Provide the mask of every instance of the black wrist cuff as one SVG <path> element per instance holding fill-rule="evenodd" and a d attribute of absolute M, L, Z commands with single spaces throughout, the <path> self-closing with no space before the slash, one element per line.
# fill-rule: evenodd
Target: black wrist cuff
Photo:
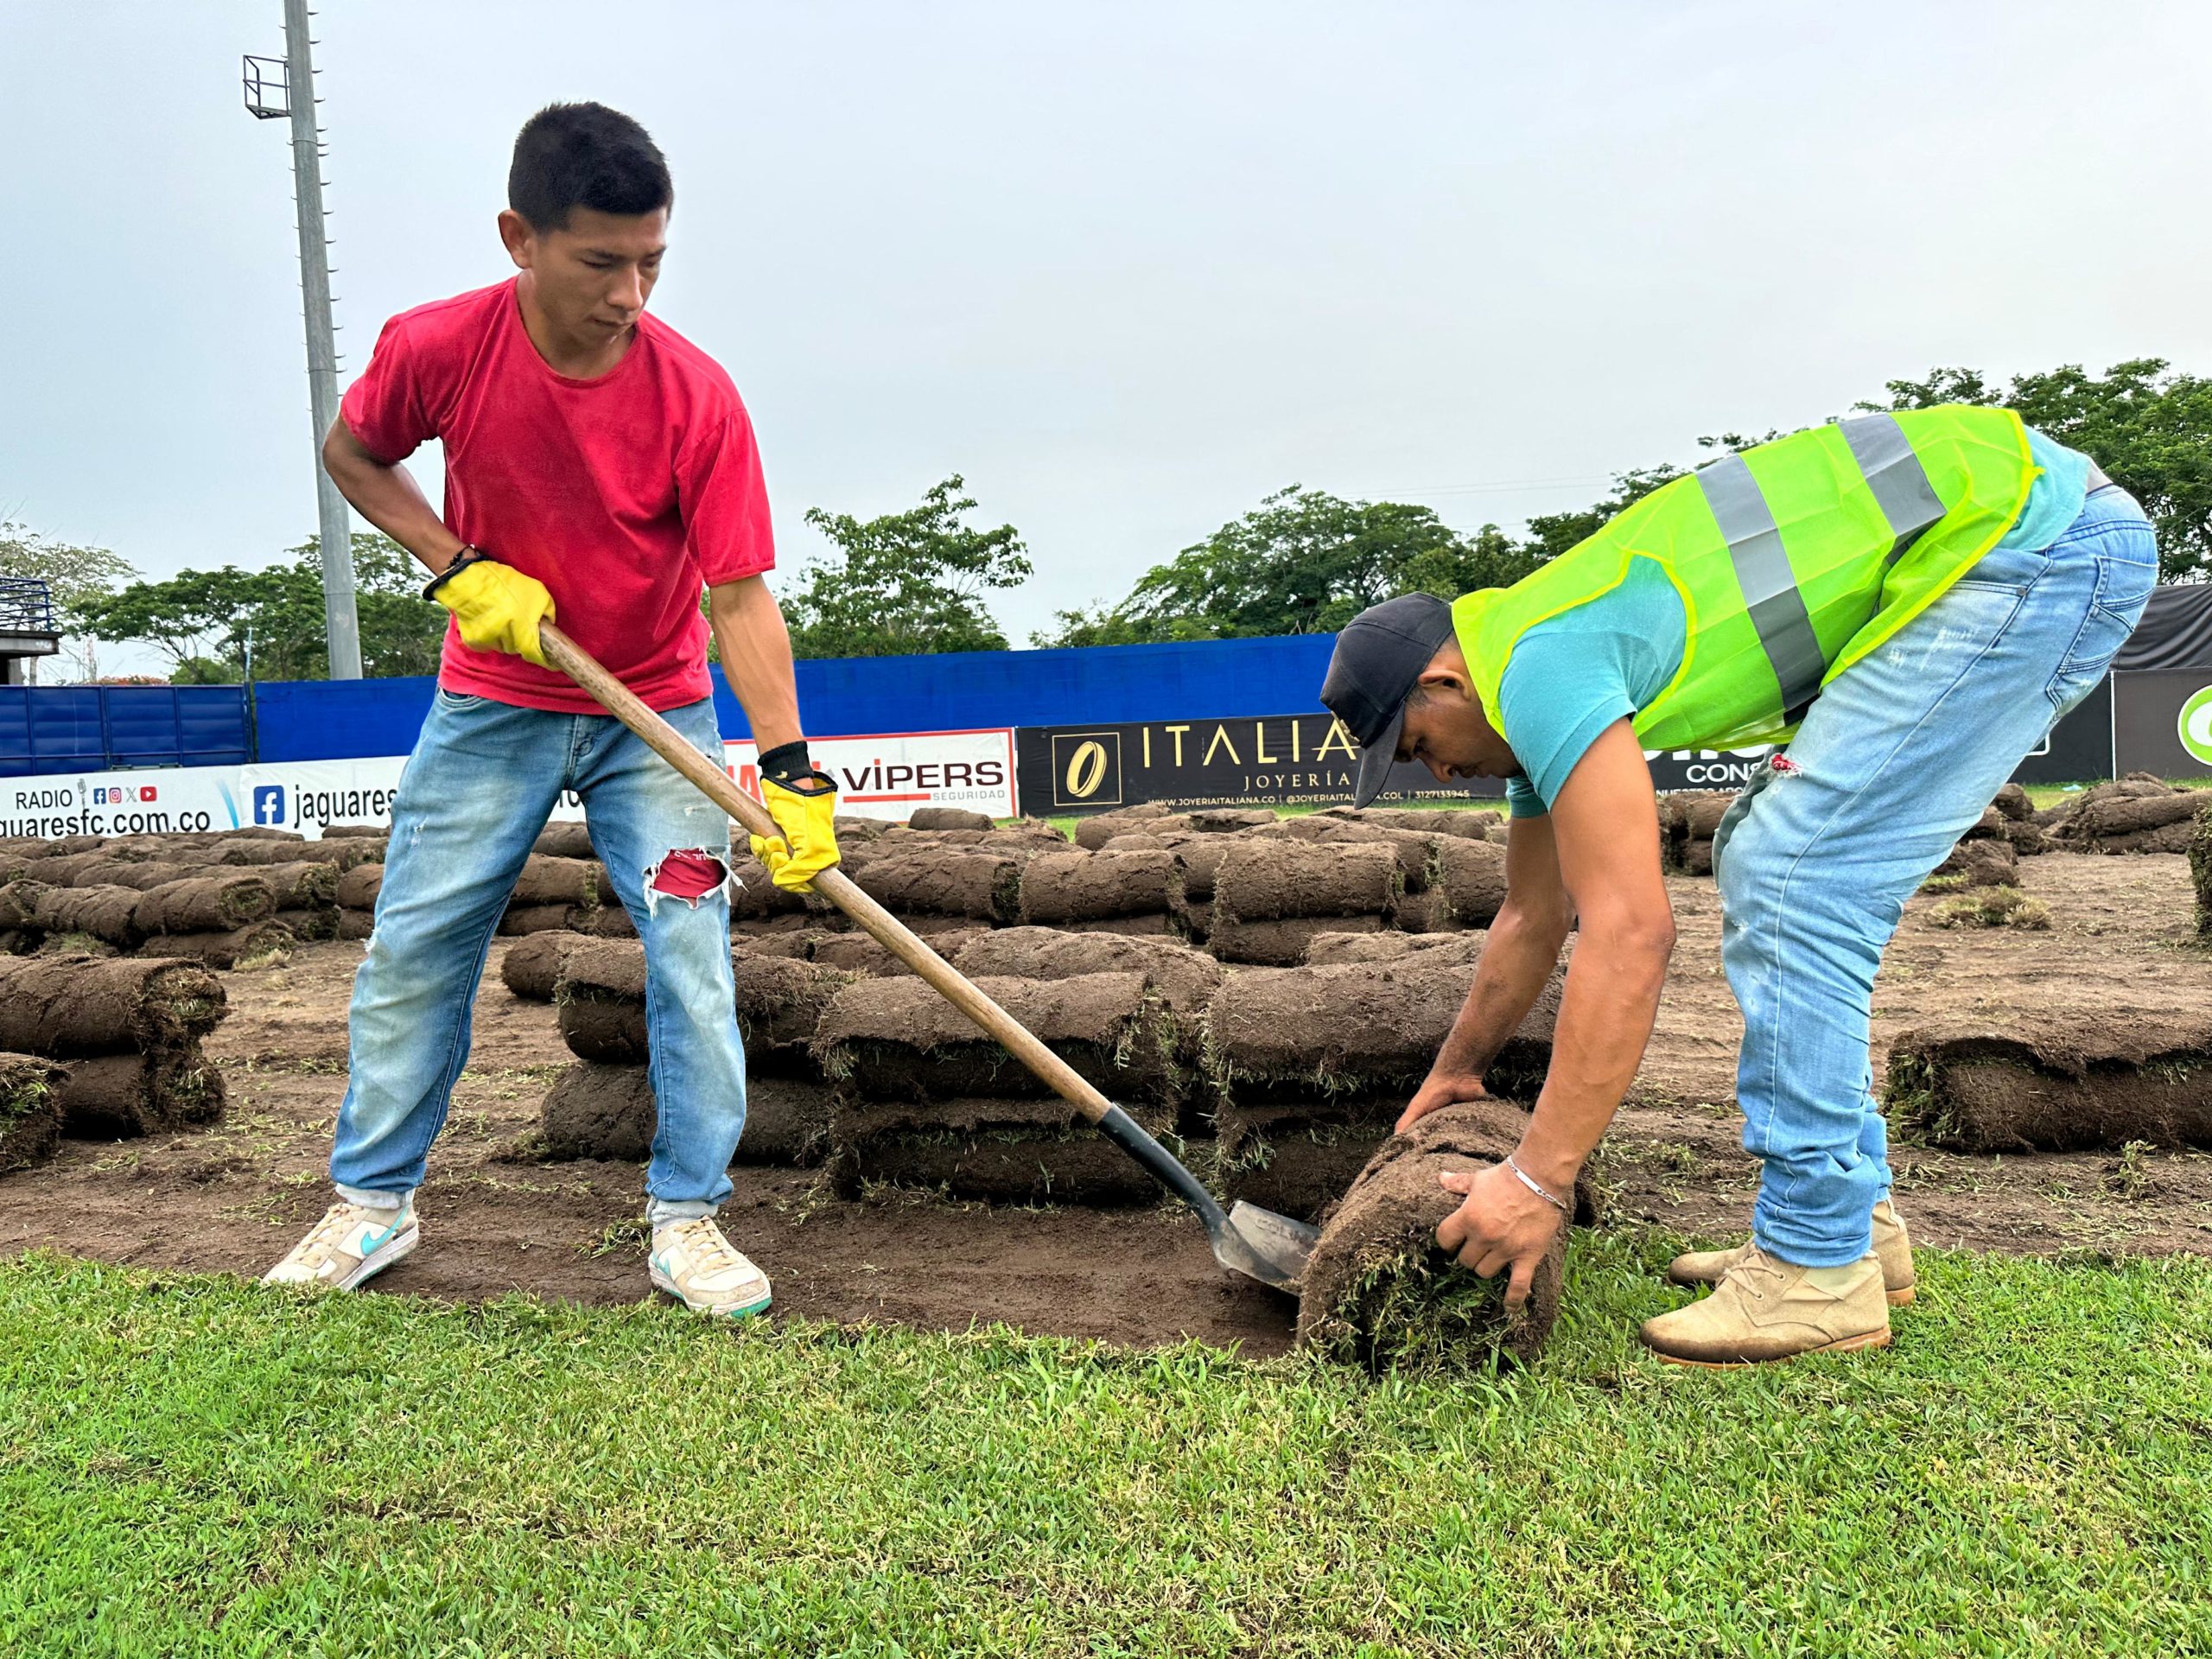
<path fill-rule="evenodd" d="M 490 556 L 473 547 L 465 547 L 443 570 L 432 579 L 423 591 L 423 598 L 427 601 L 435 599 L 439 588 L 469 565 L 489 561 Z"/>
<path fill-rule="evenodd" d="M 758 764 L 761 776 L 783 785 L 787 785 L 813 775 L 814 771 L 806 741 L 802 738 L 760 753 Z"/>

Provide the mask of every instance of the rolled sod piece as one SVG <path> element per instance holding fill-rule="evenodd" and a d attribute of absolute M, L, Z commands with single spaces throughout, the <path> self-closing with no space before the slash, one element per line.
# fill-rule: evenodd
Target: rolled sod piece
<path fill-rule="evenodd" d="M 1437 863 L 1433 836 L 1362 821 L 1350 821 L 1311 815 L 1278 821 L 1277 824 L 1249 832 L 1255 838 L 1287 839 L 1325 845 L 1369 844 L 1390 846 L 1396 855 L 1402 893 L 1420 893 L 1428 886 Z"/>
<path fill-rule="evenodd" d="M 1445 892 L 1455 919 L 1465 927 L 1487 928 L 1496 918 L 1505 895 L 1505 849 L 1497 843 L 1461 837 L 1440 839 L 1436 845 L 1439 866 L 1438 883 Z"/>
<path fill-rule="evenodd" d="M 380 863 L 359 865 L 340 876 L 334 892 L 335 901 L 343 908 L 350 910 L 372 911 L 379 895 L 385 866 Z"/>
<path fill-rule="evenodd" d="M 587 937 L 569 931 L 540 932 L 524 938 L 507 948 L 501 963 L 501 978 L 509 991 L 520 999 L 551 1004 L 569 951 Z"/>
<path fill-rule="evenodd" d="M 116 1054 L 182 1044 L 215 1029 L 228 1011 L 222 985 L 202 964 L 173 960 L 61 956 L 47 957 L 0 958 L 0 1049 L 64 1058 Z"/>
<path fill-rule="evenodd" d="M 1693 877 L 1712 877 L 1715 874 L 1714 840 L 1710 838 L 1692 838 L 1679 843 L 1675 868 L 1678 874 Z"/>
<path fill-rule="evenodd" d="M 136 925 L 146 936 L 226 931 L 270 917 L 276 908 L 275 891 L 258 873 L 239 870 L 169 883 L 140 895 L 135 912 Z"/>
<path fill-rule="evenodd" d="M 1046 1086 L 926 982 L 911 977 L 865 980 L 840 993 L 823 1018 L 815 1044 L 823 1071 L 850 1097 L 878 1103 L 983 1097 L 1033 1099 L 1046 1094 Z M 1173 1105 L 1183 1085 L 1177 1027 L 1140 972 L 1084 975 L 1054 982 L 984 976 L 975 982 L 1109 1099 L 1133 1111 L 1142 1104 Z"/>
<path fill-rule="evenodd" d="M 284 925 L 299 943 L 319 943 L 333 941 L 339 938 L 341 912 L 334 904 L 317 906 L 279 909 L 271 919 Z"/>
<path fill-rule="evenodd" d="M 338 903 L 337 892 L 341 877 L 335 863 L 316 860 L 306 860 L 259 868 L 254 874 L 269 884 L 274 896 L 276 911 L 282 912 L 334 907 Z M 381 864 L 359 866 L 355 868 L 382 868 Z"/>
<path fill-rule="evenodd" d="M 967 976 L 1055 981 L 1101 973 L 1139 973 L 1147 989 L 1157 995 L 1170 1013 L 1180 1018 L 1200 1019 L 1224 976 L 1221 964 L 1204 953 L 1172 940 L 1068 932 L 1048 928 L 1025 926 L 981 932 L 953 957 L 953 965 Z"/>
<path fill-rule="evenodd" d="M 1211 998 L 1208 1014 L 1208 1051 L 1217 1084 L 1230 1101 L 1328 1105 L 1340 1098 L 1396 1094 L 1403 1101 L 1421 1084 L 1465 1000 L 1476 972 L 1475 963 L 1440 960 L 1441 951 L 1386 960 L 1230 975 Z M 1533 1099 L 1549 1063 L 1551 1037 L 1565 976 L 1555 971 L 1529 1014 L 1491 1064 L 1485 1082 L 1492 1093 Z"/>
<path fill-rule="evenodd" d="M 73 861 L 75 875 L 67 885 L 76 887 L 113 885 L 145 891 L 168 883 L 207 874 L 214 868 L 206 863 L 166 860 L 142 861 L 97 856 Z"/>
<path fill-rule="evenodd" d="M 20 877 L 0 885 L 0 926 L 16 931 L 36 934 L 43 931 L 38 921 L 39 908 L 46 894 L 54 890 L 49 883 Z"/>
<path fill-rule="evenodd" d="M 248 825 L 221 831 L 209 832 L 208 838 L 212 844 L 226 845 L 259 841 L 298 843 L 305 840 L 300 832 L 267 825 Z"/>
<path fill-rule="evenodd" d="M 1957 885 L 1967 888 L 2018 885 L 2018 857 L 2008 840 L 1984 838 L 1960 841 L 1933 874 L 1931 879 L 1955 878 Z"/>
<path fill-rule="evenodd" d="M 2186 854 L 2194 829 L 2187 820 L 2146 830 L 2075 842 L 2082 849 L 2106 855 L 2121 855 L 2140 854 Z"/>
<path fill-rule="evenodd" d="M 2212 792 L 2183 791 L 2163 796 L 2108 798 L 2088 803 L 2072 822 L 2075 836 L 2094 841 L 2132 835 L 2190 820 L 2212 796 Z"/>
<path fill-rule="evenodd" d="M 582 921 L 596 912 L 588 907 L 560 904 L 537 906 L 510 906 L 501 917 L 496 931 L 501 937 L 520 937 L 548 931 L 575 931 Z"/>
<path fill-rule="evenodd" d="M 373 935 L 373 915 L 372 912 L 340 909 L 338 918 L 338 938 L 342 941 L 365 942 Z"/>
<path fill-rule="evenodd" d="M 1012 922 L 1019 914 L 1023 857 L 1002 851 L 954 849 L 885 853 L 858 870 L 853 878 L 864 891 L 893 911 L 932 912 L 996 922 Z"/>
<path fill-rule="evenodd" d="M 1888 1067 L 1885 1110 L 1894 1122 L 1947 1149 L 1981 1153 L 2120 1149 L 2134 1141 L 2161 1147 L 2212 1147 L 2212 1010 L 2185 1017 L 2144 1019 L 2122 1026 L 2107 1015 L 2049 1015 L 1999 1026 L 1967 1021 L 1907 1032 L 1891 1046 Z"/>
<path fill-rule="evenodd" d="M 1503 823 L 1502 815 L 1495 811 L 1460 809 L 1370 809 L 1359 817 L 1383 827 L 1412 831 L 1424 835 L 1445 835 L 1481 841 L 1486 839 L 1488 830 Z"/>
<path fill-rule="evenodd" d="M 536 855 L 578 860 L 592 859 L 595 855 L 586 823 L 581 821 L 549 823 L 538 836 L 532 850 Z"/>
<path fill-rule="evenodd" d="M 1185 920 L 1171 912 L 1148 912 L 1140 914 L 1064 923 L 1059 925 L 1067 931 L 1099 933 L 1122 937 L 1180 940 L 1187 936 L 1190 929 Z"/>
<path fill-rule="evenodd" d="M 1100 1208 L 1158 1202 L 1162 1190 L 1146 1171 L 1059 1099 L 960 1098 L 938 1102 L 862 1100 L 840 1090 L 831 1134 L 833 1186 L 842 1197 L 860 1197 L 871 1183 L 944 1192 L 951 1198 L 999 1204 L 1075 1204 Z M 1130 1115 L 1156 1136 L 1173 1131 L 1173 1113 L 1140 1105 Z"/>
<path fill-rule="evenodd" d="M 32 924 L 47 934 L 80 934 L 126 950 L 137 947 L 145 933 L 137 919 L 145 895 L 128 887 L 103 886 L 89 887 L 47 887 L 40 893 Z"/>
<path fill-rule="evenodd" d="M 2016 782 L 2008 782 L 1999 790 L 1992 804 L 2000 815 L 2010 822 L 2024 822 L 2031 820 L 2035 810 L 2031 799 L 2023 786 Z"/>
<path fill-rule="evenodd" d="M 1261 922 L 1224 921 L 1217 917 L 1206 925 L 1206 949 L 1222 963 L 1249 966 L 1291 967 L 1304 963 L 1312 940 L 1325 933 L 1376 932 L 1384 930 L 1386 921 L 1381 917 L 1321 916 Z"/>
<path fill-rule="evenodd" d="M 327 837 L 308 848 L 298 841 L 229 840 L 210 850 L 209 863 L 227 867 L 247 868 L 296 861 L 310 852 L 314 861 L 334 863 L 341 873 L 365 863 L 385 861 L 387 842 L 382 838 L 337 839 Z"/>
<path fill-rule="evenodd" d="M 1427 891 L 1404 894 L 1395 907 L 1392 918 L 1397 929 L 1409 934 L 1439 934 L 1458 931 L 1459 923 L 1442 887 L 1431 887 Z"/>
<path fill-rule="evenodd" d="M 1215 886 L 1220 867 L 1240 842 L 1230 837 L 1208 836 L 1179 843 L 1174 848 L 1181 899 L 1192 903 L 1209 903 L 1215 898 Z"/>
<path fill-rule="evenodd" d="M 1163 848 L 1155 850 L 1088 853 L 1077 850 L 1041 854 L 1029 860 L 1020 874 L 1020 918 L 1025 924 L 1054 925 L 1149 913 L 1166 914 L 1175 871 L 1175 855 Z"/>
<path fill-rule="evenodd" d="M 1085 817 L 1076 823 L 1073 837 L 1075 845 L 1086 850 L 1099 850 L 1106 842 L 1128 830 L 1144 829 L 1147 821 L 1170 817 L 1172 810 L 1160 804 L 1145 804 Z"/>
<path fill-rule="evenodd" d="M 1472 931 L 1446 933 L 1412 934 L 1388 931 L 1369 933 L 1329 932 L 1316 936 L 1306 950 L 1305 963 L 1317 967 L 1351 962 L 1382 962 L 1415 956 L 1429 963 L 1472 963 L 1478 961 L 1486 940 L 1486 932 Z"/>
<path fill-rule="evenodd" d="M 561 1161 L 585 1159 L 642 1162 L 647 1160 L 658 1122 L 647 1067 L 641 1064 L 603 1064 L 580 1060 L 561 1074 L 541 1104 L 540 1130 L 549 1160 Z"/>
<path fill-rule="evenodd" d="M 875 939 L 863 933 L 816 934 L 808 958 L 824 967 L 873 977 L 893 976 L 911 974 L 912 969 Z M 938 954 L 950 960 L 973 941 L 993 936 L 988 927 L 961 925 L 933 934 L 927 941 Z"/>
<path fill-rule="evenodd" d="M 510 900 L 512 906 L 524 908 L 556 906 L 590 908 L 600 903 L 600 867 L 590 860 L 550 857 L 534 855 L 526 859 Z"/>
<path fill-rule="evenodd" d="M 111 1055 L 73 1062 L 56 1095 L 65 1136 L 81 1139 L 108 1140 L 162 1133 L 182 1127 L 207 1124 L 220 1117 L 225 1103 L 225 1090 L 219 1070 L 206 1061 L 195 1041 L 135 1055 Z"/>
<path fill-rule="evenodd" d="M 1391 1127 L 1406 1103 L 1395 1096 L 1370 1103 L 1373 1109 L 1318 1116 L 1306 1107 L 1224 1107 L 1217 1109 L 1217 1173 L 1220 1193 L 1229 1202 L 1244 1201 L 1296 1220 L 1315 1221 L 1341 1198 L 1391 1133 Z"/>
<path fill-rule="evenodd" d="M 571 944 L 567 949 L 555 994 L 563 1039 L 579 1058 L 617 1065 L 643 1065 L 648 1055 L 645 1008 L 645 970 L 642 944 L 620 940 Z"/>
<path fill-rule="evenodd" d="M 2031 820 L 2009 819 L 2005 821 L 2005 836 L 2019 856 L 2042 855 L 2050 851 L 2053 844 L 2050 836 L 2043 827 Z"/>
<path fill-rule="evenodd" d="M 57 1095 L 68 1072 L 46 1058 L 28 1055 L 0 1052 L 0 1175 L 30 1168 L 48 1161 L 57 1151 L 62 1136 L 62 1118 Z"/>
<path fill-rule="evenodd" d="M 775 887 L 765 866 L 748 854 L 733 855 L 731 866 L 734 880 L 730 889 L 730 913 L 734 922 L 760 920 L 802 914 L 808 909 L 804 895 Z"/>
<path fill-rule="evenodd" d="M 219 933 L 165 935 L 143 949 L 170 958 L 188 958 L 215 970 L 248 970 L 276 965 L 289 957 L 300 938 L 281 916 Z M 340 912 L 327 912 L 334 919 Z"/>
<path fill-rule="evenodd" d="M 969 829 L 989 830 L 995 827 L 995 822 L 988 813 L 951 807 L 924 807 L 915 810 L 907 821 L 909 827 L 921 830 L 939 830 Z"/>
<path fill-rule="evenodd" d="M 1321 916 L 1387 915 L 1401 888 L 1395 848 L 1384 845 L 1325 845 L 1258 837 L 1241 840 L 1220 865 L 1214 885 L 1216 927 L 1226 921 L 1258 922 Z"/>
<path fill-rule="evenodd" d="M 1461 1268 L 1435 1245 L 1434 1230 L 1462 1200 L 1440 1185 L 1439 1175 L 1494 1165 L 1516 1148 L 1527 1116 L 1503 1102 L 1473 1102 L 1445 1108 L 1426 1116 L 1406 1136 L 1393 1136 L 1363 1169 L 1326 1224 L 1304 1274 L 1297 1331 L 1299 1346 L 1378 1374 L 1399 1367 L 1451 1369 L 1534 1361 L 1556 1324 L 1561 1292 L 1567 1228 L 1562 1226 L 1536 1271 L 1529 1301 L 1516 1316 L 1503 1306 L 1504 1275 L 1486 1281 Z"/>
<path fill-rule="evenodd" d="M 748 1073 L 772 1071 L 812 1077 L 820 1076 L 814 1053 L 815 1039 L 827 1011 L 847 988 L 863 982 L 861 976 L 815 963 L 766 957 L 734 957 L 735 1012 L 745 1046 Z"/>
<path fill-rule="evenodd" d="M 2188 852 L 2195 896 L 2195 919 L 2198 933 L 2212 938 L 2212 805 L 2202 810 L 2192 830 Z"/>

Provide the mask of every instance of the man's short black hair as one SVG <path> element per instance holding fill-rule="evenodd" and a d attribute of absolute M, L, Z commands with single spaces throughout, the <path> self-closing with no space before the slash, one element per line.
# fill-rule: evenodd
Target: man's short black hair
<path fill-rule="evenodd" d="M 508 184 L 510 207 L 538 232 L 563 229 L 577 206 L 617 216 L 639 216 L 673 206 L 672 182 L 664 157 L 643 127 L 629 116 L 594 102 L 551 104 L 526 121 L 516 141 Z"/>

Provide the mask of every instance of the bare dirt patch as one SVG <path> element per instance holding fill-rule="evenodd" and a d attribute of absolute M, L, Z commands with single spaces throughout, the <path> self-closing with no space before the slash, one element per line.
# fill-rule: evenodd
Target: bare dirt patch
<path fill-rule="evenodd" d="M 1290 1300 L 1221 1273 L 1198 1229 L 1178 1210 L 990 1209 L 908 1198 L 837 1200 L 817 1172 L 739 1168 L 727 1226 L 774 1278 L 779 1311 L 840 1321 L 882 1320 L 957 1329 L 982 1320 L 1142 1346 L 1190 1337 L 1260 1354 L 1287 1348 L 1297 1310 Z M 130 1141 L 67 1143 L 51 1165 L 0 1179 L 0 1253 L 41 1248 L 165 1269 L 257 1274 L 283 1252 L 327 1200 L 323 1166 L 346 1077 L 345 1011 L 359 944 L 305 945 L 280 966 L 223 976 L 232 1014 L 205 1046 L 229 1085 L 226 1118 L 211 1128 Z M 550 1006 L 514 997 L 499 978 L 500 939 L 477 1002 L 474 1046 L 421 1200 L 425 1247 L 376 1282 L 384 1290 L 473 1300 L 515 1290 L 604 1305 L 645 1298 L 639 1168 L 618 1162 L 539 1164 L 515 1157 L 549 1087 L 570 1061 Z M 1898 1032 L 1936 1017 L 2059 1008 L 2136 1020 L 2212 1005 L 2212 952 L 2192 942 L 2189 875 L 2183 858 L 2054 855 L 2022 861 L 2022 885 L 2051 909 L 2050 931 L 1927 928 L 1916 899 L 1885 965 L 1876 999 L 1876 1062 Z M 1681 940 L 1651 1052 L 1593 1174 L 1615 1219 L 1723 1237 L 1745 1224 L 1756 1175 L 1732 1104 L 1738 1018 L 1719 969 L 1719 903 L 1710 880 L 1673 879 Z M 2082 1249 L 2152 1253 L 2212 1249 L 2212 1154 L 2139 1152 L 1978 1158 L 1898 1145 L 1899 1198 L 1921 1243 L 2042 1252 Z"/>

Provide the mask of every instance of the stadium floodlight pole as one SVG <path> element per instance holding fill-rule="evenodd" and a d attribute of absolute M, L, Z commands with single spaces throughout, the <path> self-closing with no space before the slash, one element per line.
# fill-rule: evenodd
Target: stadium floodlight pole
<path fill-rule="evenodd" d="M 321 143 L 316 117 L 307 0 L 283 0 L 286 54 L 281 64 L 248 55 L 245 60 L 245 107 L 257 118 L 290 118 L 317 498 L 329 674 L 334 680 L 362 677 L 348 505 L 321 463 L 321 444 L 338 413 L 336 353 L 321 168 Z"/>

